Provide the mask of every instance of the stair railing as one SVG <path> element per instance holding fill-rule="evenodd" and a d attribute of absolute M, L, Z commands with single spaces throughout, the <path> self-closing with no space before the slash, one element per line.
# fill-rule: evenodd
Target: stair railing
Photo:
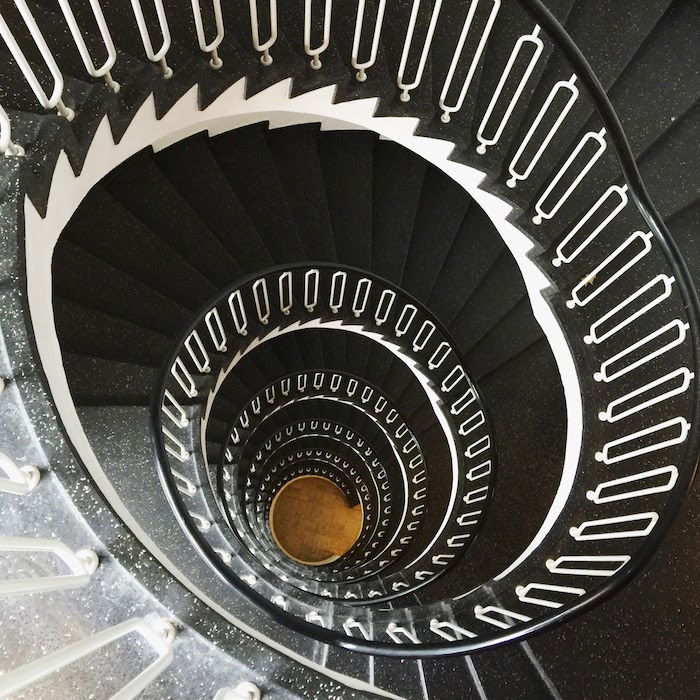
<path fill-rule="evenodd" d="M 0 473 L 4 473 L 5 477 L 0 477 L 0 491 L 17 495 L 26 495 L 35 489 L 40 479 L 40 471 L 33 465 L 18 466 L 14 460 L 4 453 L 0 451 Z"/>
<path fill-rule="evenodd" d="M 386 0 L 380 0 L 377 9 L 369 54 L 366 60 L 361 61 L 359 56 L 363 35 L 363 29 L 365 20 L 366 0 L 358 0 L 358 7 L 353 38 L 351 63 L 356 72 L 356 79 L 360 82 L 366 81 L 367 77 L 366 71 L 373 66 L 377 59 L 386 5 Z"/>
<path fill-rule="evenodd" d="M 312 38 L 313 0 L 305 0 L 304 19 L 304 51 L 311 58 L 310 65 L 313 70 L 319 70 L 322 66 L 320 55 L 329 47 L 331 32 L 332 4 L 333 0 L 325 0 L 322 35 L 321 40 L 316 46 L 312 46 Z"/>
<path fill-rule="evenodd" d="M 157 678 L 171 663 L 173 656 L 171 647 L 176 634 L 174 626 L 167 620 L 152 621 L 144 618 L 134 618 L 103 630 L 72 644 L 3 674 L 0 697 L 7 697 L 65 667 L 93 654 L 104 647 L 133 634 L 139 634 L 156 654 L 156 659 L 113 695 L 111 699 L 128 700 L 137 696 Z"/>
<path fill-rule="evenodd" d="M 87 71 L 92 77 L 103 78 L 107 84 L 115 93 L 119 92 L 120 86 L 112 77 L 111 72 L 117 57 L 115 46 L 98 0 L 90 0 L 90 5 L 108 56 L 100 67 L 96 67 L 79 27 L 71 6 L 69 0 L 59 0 L 59 4 Z"/>
<path fill-rule="evenodd" d="M 272 64 L 273 60 L 270 54 L 270 50 L 277 40 L 278 32 L 278 23 L 277 0 L 268 0 L 269 38 L 265 41 L 261 41 L 260 34 L 260 19 L 258 9 L 258 0 L 249 0 L 252 41 L 255 50 L 261 54 L 260 61 L 263 66 L 268 66 Z"/>
<path fill-rule="evenodd" d="M 45 109 L 56 109 L 58 113 L 69 121 L 73 120 L 75 116 L 74 110 L 66 106 L 63 100 L 64 82 L 63 76 L 25 0 L 15 0 L 16 5 L 25 24 L 50 73 L 53 80 L 53 86 L 51 94 L 47 94 L 34 70 L 17 42 L 4 17 L 0 13 L 0 34 L 40 104 Z"/>
<path fill-rule="evenodd" d="M 401 91 L 400 100 L 407 103 L 410 99 L 410 91 L 418 87 L 422 79 L 442 5 L 443 0 L 436 0 L 432 10 L 430 21 L 423 44 L 413 80 L 407 83 L 405 74 L 412 47 L 416 24 L 422 0 L 414 0 L 408 26 L 400 63 L 397 78 L 397 86 Z"/>
<path fill-rule="evenodd" d="M 131 0 L 133 10 L 146 55 L 149 61 L 159 64 L 162 70 L 164 79 L 168 79 L 172 77 L 173 73 L 172 69 L 168 66 L 166 57 L 171 45 L 171 36 L 163 1 L 164 0 L 153 0 L 153 1 L 162 38 L 162 42 L 158 51 L 154 51 L 153 45 L 140 0 Z"/>
<path fill-rule="evenodd" d="M 223 16 L 221 4 L 221 0 L 211 0 L 214 17 L 216 32 L 215 37 L 208 43 L 206 39 L 201 6 L 201 0 L 192 0 L 192 7 L 196 31 L 200 49 L 204 52 L 210 54 L 210 66 L 214 69 L 218 70 L 223 66 L 223 62 L 218 54 L 218 48 L 224 38 L 225 32 Z"/>
<path fill-rule="evenodd" d="M 11 123 L 8 114 L 0 104 L 0 154 L 9 157 L 20 157 L 24 155 L 24 151 L 23 147 L 13 142 L 11 138 Z"/>
<path fill-rule="evenodd" d="M 664 224 L 648 197 L 623 130 L 604 90 L 574 43 L 540 0 L 518 0 L 537 21 L 533 32 L 518 39 L 478 130 L 478 154 L 497 143 L 542 53 L 540 27 L 563 53 L 574 70 L 570 78 L 556 84 L 509 165 L 511 189 L 526 180 L 581 96 L 580 83 L 601 119 L 603 128 L 586 133 L 535 205 L 534 224 L 539 226 L 553 216 L 611 145 L 618 157 L 623 181 L 608 190 L 557 247 L 552 266 L 563 270 L 630 201 L 647 224 L 578 281 L 564 305 L 570 310 L 580 310 L 603 289 L 648 254 L 652 239 L 663 255 L 672 273 L 658 276 L 589 325 L 582 338 L 585 345 L 595 345 L 624 326 L 610 322 L 615 314 L 660 285 L 654 304 L 678 289 L 686 319 L 676 318 L 623 351 L 598 363 L 593 381 L 605 384 L 640 365 L 628 362 L 627 355 L 643 346 L 645 363 L 691 339 L 687 366 L 663 368 L 664 376 L 611 400 L 597 413 L 600 424 L 594 428 L 606 437 L 593 458 L 605 466 L 686 442 L 683 464 L 660 467 L 619 479 L 600 482 L 585 495 L 595 505 L 675 490 L 665 507 L 663 520 L 656 512 L 627 513 L 610 518 L 584 519 L 568 531 L 574 543 L 651 536 L 635 555 L 637 560 L 631 563 L 629 555 L 566 554 L 547 560 L 540 571 L 565 576 L 603 576 L 616 579 L 615 585 L 631 578 L 647 560 L 670 521 L 670 513 L 678 503 L 683 489 L 689 483 L 700 444 L 700 431 L 691 429 L 698 421 L 697 391 L 689 401 L 688 416 L 676 416 L 647 428 L 611 439 L 606 430 L 629 410 L 639 411 L 685 391 L 695 375 L 700 337 L 700 319 L 697 297 L 684 264 Z M 445 124 L 462 107 L 502 1 L 472 0 L 438 103 Z M 75 112 L 63 102 L 64 79 L 25 0 L 14 1 L 52 77 L 51 95 L 46 92 L 4 18 L 0 14 L 0 34 L 42 107 L 72 120 Z M 513 587 L 513 602 L 561 610 L 547 621 L 565 619 L 583 608 L 583 588 L 533 581 Z M 386 0 L 380 0 L 368 60 L 359 59 L 366 0 L 358 0 L 351 61 L 358 81 L 367 80 L 366 72 L 377 60 Z M 478 605 L 473 608 L 475 622 L 491 625 L 505 635 L 518 622 L 527 634 L 540 628 L 535 611 L 528 615 L 497 605 Z M 158 51 L 154 51 L 140 0 L 131 0 L 147 58 L 160 65 L 166 78 L 173 74 L 165 59 L 171 42 L 163 0 L 154 0 L 163 41 Z M 269 50 L 277 38 L 277 0 L 269 0 L 271 38 L 261 43 L 256 0 L 250 0 L 253 45 L 265 66 L 272 62 Z M 420 82 L 430 42 L 426 39 L 414 81 L 406 82 L 405 73 L 416 17 L 412 17 L 397 82 L 403 101 Z M 12 142 L 9 115 L 0 107 L 0 153 L 21 156 L 21 148 Z M 112 53 L 103 33 L 109 59 L 98 69 L 80 47 L 87 49 L 76 23 L 65 15 L 88 72 L 100 73 L 110 62 Z M 467 42 L 472 57 L 456 101 L 448 100 Z M 192 375 L 185 371 L 173 375 L 189 399 L 197 394 Z M 614 211 L 592 231 L 585 230 L 591 214 L 612 203 Z M 615 260 L 639 245 L 629 265 L 615 269 Z M 592 590 L 588 604 L 609 595 L 614 585 Z M 447 623 L 436 618 L 430 628 L 445 639 Z M 415 632 L 399 635 L 400 626 L 393 626 L 389 637 L 411 640 Z M 183 460 L 191 456 L 181 442 L 178 450 L 167 451 Z M 550 108 L 556 111 L 553 125 L 542 133 L 539 127 L 548 122 Z M 582 154 L 588 156 L 583 168 L 574 173 L 573 164 Z M 6 481 L 21 486 L 20 478 L 10 467 Z M 466 642 L 453 646 L 462 653 L 478 647 Z M 554 106 L 556 95 L 569 93 L 565 105 Z M 176 415 L 162 409 L 165 416 L 183 428 Z M 190 344 L 189 355 L 197 366 L 197 349 Z M 515 80 L 516 89 L 510 93 L 504 87 L 509 80 Z M 532 53 L 521 68 L 519 60 L 527 49 Z M 200 46 L 209 46 L 197 25 Z M 373 652 L 377 646 L 359 644 L 354 646 Z M 224 30 L 223 19 L 217 22 L 217 38 Z M 260 296 L 255 297 L 259 317 L 262 309 Z M 221 338 L 212 338 L 216 350 L 220 350 Z M 284 622 L 295 628 L 300 623 L 285 618 Z M 475 32 L 477 13 L 483 28 Z M 659 352 L 651 344 L 664 339 Z M 269 609 L 269 599 L 255 600 Z M 500 103 L 505 94 L 512 95 L 507 103 Z M 643 452 L 632 446 L 641 440 Z M 338 641 L 331 632 L 323 638 Z M 98 24 L 97 5 L 91 2 Z M 564 189 L 557 199 L 553 190 Z M 100 77 L 106 78 L 113 64 Z M 582 602 L 568 603 L 581 596 Z M 623 319 L 629 324 L 636 316 Z"/>

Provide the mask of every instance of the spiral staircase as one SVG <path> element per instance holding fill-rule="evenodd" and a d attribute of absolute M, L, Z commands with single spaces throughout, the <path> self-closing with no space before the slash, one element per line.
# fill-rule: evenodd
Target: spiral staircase
<path fill-rule="evenodd" d="M 0 15 L 0 497 L 3 515 L 0 697 L 362 698 L 694 697 L 700 684 L 697 530 L 700 501 L 691 484 L 700 450 L 698 372 L 700 253 L 700 5 L 693 0 L 335 0 L 131 0 L 1 0 Z M 362 513 L 361 533 L 347 552 L 312 565 L 285 555 L 271 527 L 272 504 L 287 484 L 309 475 L 332 481 Z"/>

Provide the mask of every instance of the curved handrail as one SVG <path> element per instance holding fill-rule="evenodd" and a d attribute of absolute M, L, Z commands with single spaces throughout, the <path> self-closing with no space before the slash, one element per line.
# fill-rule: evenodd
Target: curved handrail
<path fill-rule="evenodd" d="M 700 303 L 686 266 L 667 228 L 650 199 L 619 119 L 599 80 L 567 32 L 540 0 L 520 0 L 566 57 L 589 96 L 604 126 L 604 130 L 615 150 L 629 194 L 662 250 L 665 259 L 672 270 L 690 322 L 693 358 L 696 367 L 700 350 Z M 600 586 L 581 603 L 572 605 L 542 622 L 533 621 L 530 625 L 518 627 L 517 632 L 503 634 L 494 644 L 500 644 L 515 638 L 521 638 L 575 615 L 591 604 L 607 597 L 635 575 L 648 561 L 669 528 L 678 505 L 691 482 L 697 467 L 696 456 L 700 450 L 700 431 L 692 430 L 685 450 L 681 481 L 662 513 L 658 525 L 639 548 L 640 555 L 623 568 L 605 585 Z M 462 654 L 479 650 L 478 643 L 466 640 L 448 645 L 438 644 L 422 644 L 419 650 L 408 646 L 390 647 L 382 644 L 349 639 L 340 635 L 340 645 L 352 649 L 401 656 L 433 656 L 439 653 Z M 312 628 L 316 637 L 331 631 L 320 632 L 318 626 L 301 624 L 295 617 L 286 615 L 284 623 L 303 632 Z M 694 391 L 691 424 L 696 427 L 700 409 L 700 395 Z M 275 616 L 281 616 L 283 611 L 263 598 L 262 607 Z M 163 397 L 157 394 L 157 401 Z"/>

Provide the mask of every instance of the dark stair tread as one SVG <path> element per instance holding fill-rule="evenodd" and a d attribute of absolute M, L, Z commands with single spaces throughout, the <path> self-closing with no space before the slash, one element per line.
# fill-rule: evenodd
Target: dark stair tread
<path fill-rule="evenodd" d="M 156 367 L 160 367 L 171 347 L 171 340 L 165 336 L 120 319 L 55 296 L 54 303 L 56 329 L 63 349 L 68 352 Z"/>
<path fill-rule="evenodd" d="M 64 235 L 77 245 L 177 302 L 185 308 L 196 310 L 215 293 L 216 287 L 123 207 L 110 195 L 98 185 L 90 191 L 66 228 Z"/>
<path fill-rule="evenodd" d="M 304 251 L 295 222 L 274 164 L 265 136 L 266 123 L 257 123 L 213 138 L 210 145 L 213 154 L 268 250 L 272 253 L 276 264 L 304 261 Z"/>
<path fill-rule="evenodd" d="M 368 132 L 320 132 L 318 146 L 337 258 L 340 264 L 354 266 L 363 269 L 371 269 L 372 206 L 372 184 L 374 135 Z"/>
<path fill-rule="evenodd" d="M 52 265 L 52 278 L 54 294 L 97 311 L 101 311 L 143 327 L 174 338 L 190 320 L 191 314 L 174 302 L 151 288 L 74 244 L 68 239 L 61 239 L 54 250 Z"/>
<path fill-rule="evenodd" d="M 460 185 L 435 167 L 427 168 L 405 262 L 401 284 L 402 288 L 422 301 L 426 300 L 433 286 L 443 264 L 470 206 L 471 199 Z"/>
<path fill-rule="evenodd" d="M 371 259 L 373 272 L 396 284 L 400 284 L 403 271 L 406 263 L 411 236 L 418 209 L 427 166 L 425 161 L 392 142 L 379 140 L 374 148 L 374 173 L 372 203 L 372 244 Z"/>
<path fill-rule="evenodd" d="M 63 351 L 62 356 L 64 367 L 73 399 L 76 405 L 136 405 L 143 406 L 150 405 L 159 372 L 156 368 Z"/>
<path fill-rule="evenodd" d="M 299 233 L 304 250 L 306 261 L 336 261 L 336 254 L 321 165 L 317 147 L 319 125 L 310 124 L 269 130 L 266 135 L 269 148 Z"/>
<path fill-rule="evenodd" d="M 176 251 L 218 288 L 225 286 L 241 274 L 241 268 L 173 185 L 158 168 L 147 152 L 140 152 L 105 180 L 105 188 L 126 208 L 168 246 Z M 148 192 L 148 197 L 143 197 L 143 192 Z"/>
<path fill-rule="evenodd" d="M 450 321 L 449 328 L 453 338 L 462 352 L 468 351 L 517 303 L 521 300 L 526 293 L 519 267 L 509 251 L 503 251 L 486 273 L 479 286 L 462 307 L 456 317 Z"/>
<path fill-rule="evenodd" d="M 205 224 L 218 238 L 245 273 L 250 273 L 273 265 L 273 257 L 256 231 L 254 225 L 226 178 L 210 149 L 210 141 L 201 135 L 196 135 L 154 155 L 155 161 Z"/>

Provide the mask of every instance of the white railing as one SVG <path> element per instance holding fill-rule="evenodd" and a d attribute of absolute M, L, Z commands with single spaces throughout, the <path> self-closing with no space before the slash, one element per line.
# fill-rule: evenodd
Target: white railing
<path fill-rule="evenodd" d="M 1 104 L 0 107 L 0 154 L 9 157 L 15 156 L 19 157 L 24 155 L 24 149 L 19 145 L 14 143 L 11 139 L 11 125 L 9 117 Z M 4 387 L 0 383 L 0 394 Z"/>
<path fill-rule="evenodd" d="M 70 121 L 74 118 L 75 112 L 64 104 L 63 99 L 64 79 L 48 46 L 27 5 L 25 0 L 15 0 L 16 5 L 28 30 L 48 69 L 53 80 L 53 87 L 50 96 L 46 92 L 1 13 L 0 16 L 0 34 L 40 104 L 44 109 L 55 109 L 63 116 Z"/>
<path fill-rule="evenodd" d="M 278 36 L 277 17 L 277 0 L 268 0 L 269 4 L 269 25 L 270 33 L 269 37 L 266 41 L 262 42 L 260 38 L 260 25 L 257 0 L 249 0 L 252 39 L 255 50 L 261 53 L 260 61 L 262 65 L 267 66 L 271 65 L 273 60 L 270 54 L 270 49 L 276 41 Z"/>
<path fill-rule="evenodd" d="M 66 545 L 58 540 L 27 537 L 0 537 L 0 552 L 12 552 L 24 555 L 35 555 L 41 553 L 49 554 L 61 561 L 68 568 L 70 573 L 38 577 L 27 577 L 0 581 L 0 595 L 12 595 L 45 592 L 85 586 L 99 565 L 99 557 L 91 550 L 85 549 L 74 552 Z"/>
<path fill-rule="evenodd" d="M 406 102 L 410 100 L 410 91 L 418 87 L 422 79 L 437 22 L 441 9 L 443 0 L 436 0 L 431 16 L 429 25 L 423 45 L 413 81 L 406 83 L 405 73 L 412 46 L 416 23 L 422 0 L 414 0 L 400 63 L 397 80 L 397 85 L 401 92 L 400 97 L 401 101 Z"/>
<path fill-rule="evenodd" d="M 223 62 L 218 54 L 218 48 L 223 40 L 225 32 L 222 10 L 221 5 L 221 0 L 212 0 L 212 8 L 214 15 L 216 34 L 213 40 L 208 43 L 206 39 L 201 7 L 201 0 L 192 0 L 192 7 L 196 31 L 200 49 L 204 52 L 210 54 L 210 66 L 214 69 L 219 69 L 223 66 Z"/>
<path fill-rule="evenodd" d="M 365 10 L 366 0 L 359 0 L 353 40 L 351 63 L 353 67 L 357 72 L 356 77 L 359 82 L 363 82 L 367 79 L 366 70 L 374 65 L 375 61 L 376 62 L 386 6 L 386 0 L 380 0 L 378 5 L 374 28 L 369 55 L 366 60 L 362 61 L 359 58 L 360 46 L 363 34 L 363 28 L 365 16 Z"/>
<path fill-rule="evenodd" d="M 89 0 L 91 8 L 107 53 L 107 57 L 102 65 L 98 69 L 95 65 L 68 0 L 58 0 L 61 8 L 86 69 L 91 77 L 103 78 L 107 84 L 115 93 L 119 91 L 120 87 L 118 83 L 114 81 L 110 72 L 116 61 L 116 50 L 103 13 L 98 0 Z"/>
<path fill-rule="evenodd" d="M 171 38 L 170 31 L 162 0 L 153 0 L 154 5 L 162 38 L 162 42 L 160 47 L 157 52 L 154 49 L 141 4 L 141 0 L 131 0 L 133 10 L 146 55 L 151 62 L 158 63 L 162 69 L 164 78 L 169 79 L 173 74 L 172 69 L 167 65 L 166 56 L 171 44 Z"/>
<path fill-rule="evenodd" d="M 26 495 L 32 491 L 38 483 L 40 478 L 40 471 L 34 466 L 28 465 L 20 467 L 8 456 L 0 451 L 0 473 L 4 472 L 5 476 L 0 478 L 0 491 L 3 492 L 16 495 Z"/>
<path fill-rule="evenodd" d="M 215 695 L 213 700 L 261 700 L 262 696 L 260 689 L 251 682 L 245 681 L 232 688 L 221 688 Z"/>
<path fill-rule="evenodd" d="M 478 29 L 473 30 L 475 16 L 481 0 L 472 0 L 444 83 L 439 101 L 439 106 L 442 111 L 441 119 L 445 124 L 450 121 L 452 113 L 457 112 L 461 109 L 484 51 L 501 5 L 501 0 L 490 0 L 492 4 L 485 26 L 478 36 Z M 448 98 L 457 69 L 462 63 L 465 45 L 471 48 L 475 41 L 474 52 L 456 102 L 450 106 L 447 102 Z M 474 40 L 467 43 L 469 37 Z"/>
<path fill-rule="evenodd" d="M 316 46 L 312 46 L 312 19 L 313 11 L 312 4 L 313 0 L 305 0 L 304 25 L 304 49 L 306 54 L 311 58 L 310 65 L 312 69 L 319 70 L 322 66 L 320 59 L 320 55 L 328 48 L 330 41 L 331 26 L 332 6 L 332 0 L 325 0 L 323 27 L 321 43 Z"/>
<path fill-rule="evenodd" d="M 157 658 L 112 696 L 112 700 L 127 700 L 135 697 L 157 678 L 171 663 L 173 656 L 171 647 L 175 634 L 175 629 L 172 624 L 164 620 L 157 625 L 145 619 L 134 618 L 104 630 L 2 675 L 2 684 L 0 688 L 0 698 L 5 698 L 57 671 L 98 651 L 109 644 L 120 640 L 129 635 L 138 634 L 151 646 Z"/>

